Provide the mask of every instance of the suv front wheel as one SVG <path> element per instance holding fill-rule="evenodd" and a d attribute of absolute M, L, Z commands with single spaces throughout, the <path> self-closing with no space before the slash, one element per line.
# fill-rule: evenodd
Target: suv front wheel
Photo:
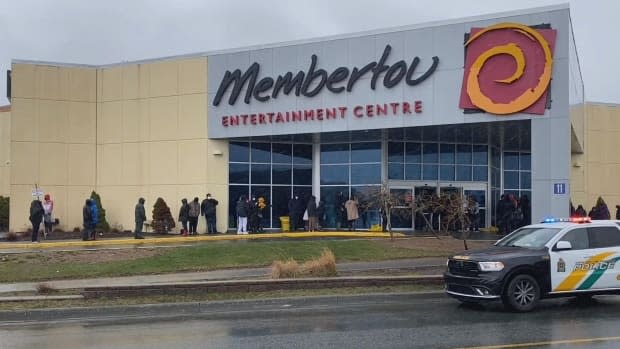
<path fill-rule="evenodd" d="M 535 278 L 526 274 L 520 274 L 511 279 L 511 280 L 506 288 L 502 297 L 503 302 L 506 307 L 512 310 L 520 312 L 527 312 L 533 310 L 537 304 L 540 298 L 540 288 Z"/>

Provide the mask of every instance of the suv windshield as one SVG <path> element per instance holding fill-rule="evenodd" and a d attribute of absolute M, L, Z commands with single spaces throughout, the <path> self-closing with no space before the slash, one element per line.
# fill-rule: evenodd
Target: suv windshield
<path fill-rule="evenodd" d="M 561 230 L 558 228 L 522 228 L 510 234 L 499 241 L 494 245 L 501 247 L 519 247 L 536 249 L 541 248 L 553 237 Z"/>

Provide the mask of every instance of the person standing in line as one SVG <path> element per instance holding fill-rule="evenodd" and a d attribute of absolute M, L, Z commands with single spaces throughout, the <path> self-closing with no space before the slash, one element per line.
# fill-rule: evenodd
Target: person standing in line
<path fill-rule="evenodd" d="M 306 208 L 308 217 L 308 231 L 312 232 L 316 231 L 317 227 L 318 216 L 317 215 L 317 209 L 316 198 L 315 196 L 311 196 Z"/>
<path fill-rule="evenodd" d="M 90 199 L 91 220 L 90 239 L 91 240 L 96 240 L 97 233 L 96 231 L 96 227 L 99 222 L 98 213 L 98 208 L 94 199 Z"/>
<path fill-rule="evenodd" d="M 346 200 L 345 206 L 347 217 L 348 227 L 349 231 L 354 231 L 355 229 L 354 224 L 355 226 L 355 222 L 359 217 L 358 208 L 359 204 L 355 197 L 350 197 L 350 198 L 347 202 Z"/>
<path fill-rule="evenodd" d="M 91 201 L 90 199 L 86 199 L 85 204 L 83 208 L 83 225 L 82 240 L 84 241 L 88 241 L 90 237 L 91 233 L 90 232 L 92 225 L 92 212 L 90 207 L 91 205 Z"/>
<path fill-rule="evenodd" d="M 136 223 L 134 234 L 134 238 L 137 239 L 144 239 L 142 232 L 143 225 L 146 220 L 145 208 L 144 207 L 145 199 L 143 198 L 139 198 L 138 202 L 135 207 L 135 225 Z"/>
<path fill-rule="evenodd" d="M 295 231 L 300 228 L 301 222 L 299 221 L 299 217 L 304 214 L 302 210 L 301 214 L 298 212 L 300 208 L 298 203 L 299 199 L 298 195 L 296 195 L 290 199 L 288 203 L 289 215 L 290 227 L 291 231 Z"/>
<path fill-rule="evenodd" d="M 179 211 L 179 221 L 182 225 L 182 229 L 181 234 L 185 236 L 187 236 L 188 232 L 189 210 L 189 206 L 186 198 L 182 198 L 182 204 Z"/>
<path fill-rule="evenodd" d="M 40 200 L 36 199 L 31 202 L 29 219 L 32 225 L 32 229 L 31 240 L 32 243 L 38 243 L 39 231 L 40 225 L 43 219 L 44 213 L 44 209 L 42 205 Z"/>
<path fill-rule="evenodd" d="M 579 204 L 576 210 L 575 211 L 575 216 L 578 217 L 586 217 L 587 215 L 587 213 L 583 205 Z"/>
<path fill-rule="evenodd" d="M 53 222 L 53 216 L 52 218 L 54 203 L 49 194 L 45 194 L 44 201 L 42 205 L 44 210 L 44 214 L 43 218 L 44 224 L 44 238 L 47 239 L 48 235 L 52 232 Z"/>
<path fill-rule="evenodd" d="M 218 205 L 218 201 L 212 198 L 211 194 L 208 193 L 205 200 L 202 201 L 201 206 L 201 215 L 204 215 L 205 217 L 207 227 L 206 234 L 217 234 L 216 217 L 216 206 Z"/>
<path fill-rule="evenodd" d="M 529 198 L 527 194 L 523 194 L 525 195 L 522 195 L 519 201 L 520 207 L 522 212 L 523 218 L 521 223 L 520 226 L 524 226 L 532 224 L 531 223 L 531 206 Z"/>
<path fill-rule="evenodd" d="M 199 198 L 195 197 L 191 203 L 189 203 L 189 225 L 190 235 L 198 235 L 197 230 L 198 221 L 200 214 L 200 207 Z"/>
<path fill-rule="evenodd" d="M 248 204 L 246 200 L 245 196 L 241 196 L 239 200 L 236 205 L 236 213 L 238 218 L 237 227 L 237 235 L 248 235 L 247 228 L 248 208 Z"/>

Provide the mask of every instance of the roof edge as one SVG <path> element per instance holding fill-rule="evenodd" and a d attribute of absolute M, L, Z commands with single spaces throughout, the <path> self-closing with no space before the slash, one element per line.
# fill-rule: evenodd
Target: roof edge
<path fill-rule="evenodd" d="M 518 15 L 523 15 L 569 9 L 569 3 L 561 3 L 557 4 L 502 12 L 496 12 L 473 16 L 426 22 L 402 26 L 383 28 L 318 37 L 288 41 L 282 41 L 273 43 L 208 51 L 199 52 L 145 59 L 123 61 L 114 63 L 97 65 L 43 61 L 19 59 L 12 59 L 11 63 L 22 64 L 32 64 L 54 66 L 78 67 L 91 68 L 106 68 L 120 66 L 130 64 L 139 64 L 187 58 L 194 58 L 247 51 L 280 47 L 290 45 L 297 45 L 313 43 L 323 41 L 328 41 L 352 38 L 370 35 L 376 35 L 401 31 L 434 27 L 439 26 L 507 17 Z"/>

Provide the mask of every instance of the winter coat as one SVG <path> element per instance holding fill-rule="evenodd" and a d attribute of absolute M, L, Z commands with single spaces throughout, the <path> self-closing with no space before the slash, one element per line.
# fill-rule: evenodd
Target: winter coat
<path fill-rule="evenodd" d="M 218 201 L 214 199 L 206 199 L 202 201 L 201 206 L 201 215 L 203 215 L 207 217 L 212 217 L 216 215 L 216 206 L 218 205 Z"/>
<path fill-rule="evenodd" d="M 135 206 L 135 222 L 139 224 L 141 224 L 146 221 L 145 209 L 143 204 L 139 203 Z"/>
<path fill-rule="evenodd" d="M 90 201 L 91 219 L 92 227 L 94 228 L 99 222 L 99 218 L 98 209 L 95 201 L 93 200 Z"/>
<path fill-rule="evenodd" d="M 33 200 L 31 204 L 30 211 L 29 220 L 34 224 L 38 224 L 42 222 L 44 211 L 43 206 L 39 200 Z"/>
<path fill-rule="evenodd" d="M 248 213 L 249 209 L 248 204 L 244 201 L 238 201 L 236 205 L 236 213 L 238 217 L 248 217 Z"/>
<path fill-rule="evenodd" d="M 348 200 L 345 204 L 345 206 L 347 214 L 347 219 L 350 220 L 356 220 L 359 218 L 358 207 L 359 203 L 355 200 Z"/>
<path fill-rule="evenodd" d="M 315 200 L 312 200 L 312 199 L 308 202 L 307 207 L 307 213 L 308 217 L 318 217 L 317 212 L 317 208 Z"/>
<path fill-rule="evenodd" d="M 179 219 L 177 219 L 181 222 L 187 222 L 189 219 L 189 204 L 185 203 L 183 203 L 179 211 Z"/>
<path fill-rule="evenodd" d="M 198 202 L 194 201 L 193 201 L 189 203 L 189 217 L 195 218 L 200 216 L 200 205 Z"/>
<path fill-rule="evenodd" d="M 90 200 L 86 200 L 85 204 L 83 208 L 83 227 L 86 228 L 90 228 L 93 226 L 92 213 L 90 202 Z"/>

